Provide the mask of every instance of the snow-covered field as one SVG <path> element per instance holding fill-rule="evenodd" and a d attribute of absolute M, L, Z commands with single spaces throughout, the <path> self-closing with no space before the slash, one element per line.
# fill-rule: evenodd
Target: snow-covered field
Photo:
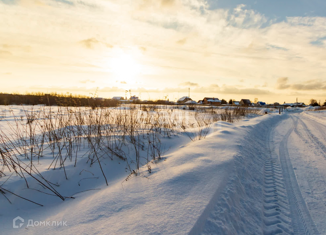
<path fill-rule="evenodd" d="M 232 123 L 223 121 L 229 115 L 223 109 L 213 113 L 185 110 L 129 111 L 118 109 L 111 110 L 110 115 L 89 110 L 80 110 L 85 115 L 80 119 L 73 115 L 77 110 L 66 110 L 55 117 L 49 117 L 49 107 L 0 107 L 1 154 L 0 159 L 0 218 L 1 234 L 326 234 L 326 112 L 295 109 L 290 109 L 279 116 L 277 110 L 263 110 L 246 113 L 246 117 L 234 118 Z M 13 221 L 17 216 L 22 217 L 14 223 L 19 228 L 13 228 Z M 121 118 L 127 115 L 129 119 L 123 122 Z M 78 133 L 72 136 L 67 136 L 69 132 Z M 59 113 L 52 108 L 53 115 Z M 57 121 L 48 122 L 49 118 Z M 32 116 L 32 122 L 27 121 Z"/>

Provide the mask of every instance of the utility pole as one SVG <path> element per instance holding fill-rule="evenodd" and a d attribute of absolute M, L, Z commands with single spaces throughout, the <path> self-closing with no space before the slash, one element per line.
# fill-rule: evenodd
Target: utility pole
<path fill-rule="evenodd" d="M 188 89 L 188 96 L 190 99 L 190 86 Z"/>

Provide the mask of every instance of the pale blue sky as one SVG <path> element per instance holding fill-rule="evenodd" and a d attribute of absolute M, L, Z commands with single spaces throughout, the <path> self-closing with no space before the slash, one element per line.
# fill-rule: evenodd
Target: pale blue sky
<path fill-rule="evenodd" d="M 212 9 L 222 8 L 227 9 L 232 9 L 241 4 L 245 4 L 247 9 L 251 9 L 264 15 L 269 19 L 276 19 L 277 21 L 281 21 L 286 20 L 286 17 L 307 16 L 317 16 L 326 17 L 326 0 L 259 0 L 261 1 L 255 0 L 207 0 L 211 8 Z"/>
<path fill-rule="evenodd" d="M 251 9 L 264 15 L 269 19 L 276 19 L 279 21 L 286 20 L 286 17 L 303 16 L 317 16 L 326 17 L 326 1 L 322 0 L 259 0 L 261 1 L 255 0 L 206 0 L 211 9 L 216 9 L 220 8 L 225 9 L 233 9 L 241 4 L 245 4 L 247 9 Z M 0 2 L 7 4 L 16 4 L 22 0 L 0 0 Z M 73 1 L 65 0 L 51 0 L 72 5 L 75 3 Z"/>

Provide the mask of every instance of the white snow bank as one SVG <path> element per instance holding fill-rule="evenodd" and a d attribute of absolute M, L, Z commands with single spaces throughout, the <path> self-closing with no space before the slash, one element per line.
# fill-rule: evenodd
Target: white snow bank
<path fill-rule="evenodd" d="M 235 147 L 236 152 L 234 156 L 234 165 L 226 186 L 223 191 L 216 199 L 215 205 L 209 205 L 207 209 L 209 211 L 204 217 L 197 221 L 196 225 L 192 229 L 190 234 L 261 234 L 262 230 L 268 232 L 268 229 L 263 226 L 264 218 L 262 210 L 263 205 L 264 173 L 264 164 L 270 153 L 266 145 L 269 141 L 269 130 L 288 115 L 268 115 L 263 117 L 256 119 L 262 121 L 258 123 L 252 123 L 254 120 L 248 121 L 248 125 L 243 125 L 240 132 L 241 139 Z"/>
<path fill-rule="evenodd" d="M 253 119 L 246 119 L 235 124 L 220 122 L 214 124 L 211 134 L 205 139 L 184 145 L 175 151 L 165 156 L 162 161 L 152 165 L 152 174 L 147 173 L 147 168 L 143 167 L 140 176 L 130 178 L 127 182 L 122 178 L 113 182 L 107 188 L 104 184 L 95 186 L 102 189 L 98 191 L 90 191 L 76 195 L 76 199 L 57 202 L 44 208 L 34 207 L 23 208 L 12 211 L 8 214 L 1 213 L 2 232 L 9 234 L 52 234 L 56 232 L 64 234 L 184 234 L 190 231 L 209 233 L 210 229 L 221 232 L 217 234 L 234 234 L 238 231 L 247 232 L 253 234 L 260 229 L 261 223 L 260 204 L 257 199 L 261 197 L 262 171 L 262 164 L 265 152 L 264 147 L 260 145 L 266 136 L 267 127 L 282 119 L 283 115 L 270 114 Z M 67 221 L 67 227 L 30 227 L 26 230 L 27 223 L 20 229 L 12 229 L 12 219 L 17 216 L 21 216 L 26 222 L 31 219 L 35 221 Z M 220 209 L 214 214 L 210 214 L 214 205 Z"/>

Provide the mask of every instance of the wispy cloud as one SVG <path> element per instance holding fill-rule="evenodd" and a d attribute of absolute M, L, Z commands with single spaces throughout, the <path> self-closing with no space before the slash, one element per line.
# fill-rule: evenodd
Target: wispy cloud
<path fill-rule="evenodd" d="M 84 84 L 88 83 L 95 83 L 95 81 L 94 80 L 86 79 L 88 80 L 83 80 L 79 82 Z"/>
<path fill-rule="evenodd" d="M 13 54 L 9 51 L 1 50 L 0 50 L 0 56 L 9 56 Z"/>
<path fill-rule="evenodd" d="M 90 38 L 88 39 L 87 39 L 80 41 L 80 44 L 84 46 L 89 49 L 93 49 L 95 45 L 99 43 L 99 41 L 95 38 Z"/>
<path fill-rule="evenodd" d="M 255 88 L 239 88 L 232 86 L 226 86 L 222 88 L 221 91 L 222 94 L 230 94 L 247 95 L 269 95 L 273 93 L 268 90 L 266 90 Z"/>
<path fill-rule="evenodd" d="M 200 85 L 198 83 L 188 82 L 183 82 L 185 83 L 180 83 L 179 86 L 186 87 L 190 87 L 188 86 L 193 87 L 197 87 Z"/>
<path fill-rule="evenodd" d="M 178 44 L 183 45 L 187 42 L 187 38 L 183 38 L 185 39 L 181 39 L 175 42 Z"/>
<path fill-rule="evenodd" d="M 87 38 L 89 39 L 81 40 L 79 43 L 83 46 L 89 49 L 93 49 L 98 45 L 103 45 L 109 48 L 113 48 L 113 46 L 111 44 L 97 40 L 96 38 Z"/>
<path fill-rule="evenodd" d="M 145 47 L 139 47 L 139 48 L 142 52 L 146 52 L 147 50 L 147 48 Z"/>
<path fill-rule="evenodd" d="M 320 80 L 309 80 L 302 83 L 296 83 L 290 84 L 288 83 L 289 79 L 286 77 L 282 77 L 284 78 L 279 78 L 277 81 L 277 89 L 283 90 L 283 89 L 302 90 L 326 90 L 326 87 L 325 82 L 324 82 Z"/>
<path fill-rule="evenodd" d="M 277 83 L 277 89 L 280 89 L 281 90 L 290 88 L 290 85 L 286 83 L 288 83 L 288 77 L 280 77 L 282 78 L 278 78 Z"/>
<path fill-rule="evenodd" d="M 29 46 L 16 45 L 8 44 L 2 44 L 1 46 L 0 44 L 0 48 L 3 48 L 5 50 L 14 50 L 26 52 L 31 52 L 31 47 Z"/>

